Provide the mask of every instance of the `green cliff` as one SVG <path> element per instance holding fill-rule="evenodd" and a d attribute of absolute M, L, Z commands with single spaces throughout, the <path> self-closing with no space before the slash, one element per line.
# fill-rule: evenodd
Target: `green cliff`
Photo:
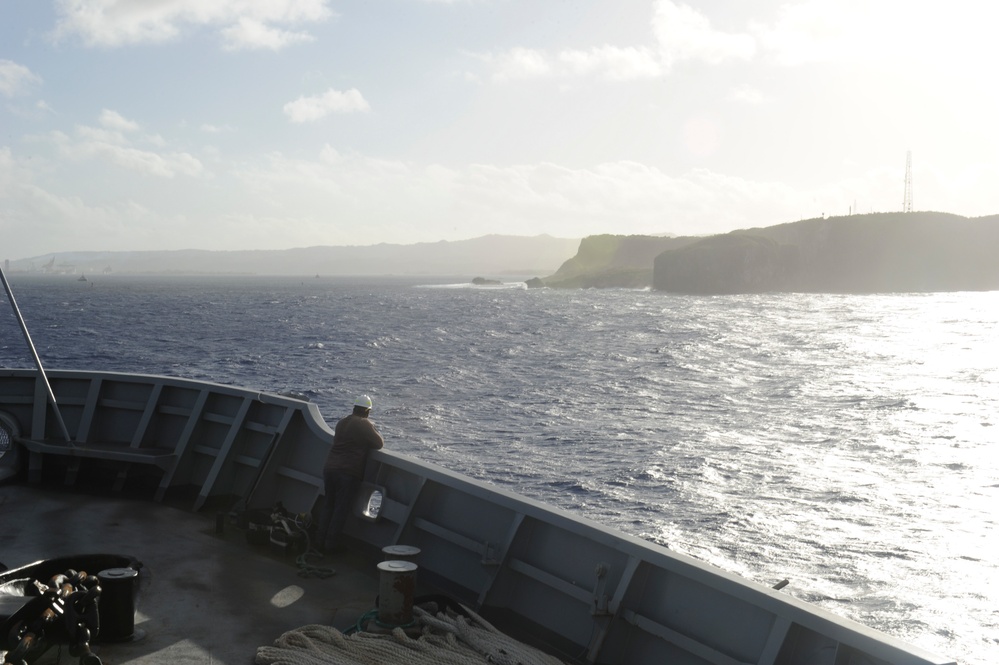
<path fill-rule="evenodd" d="M 580 242 L 577 254 L 563 263 L 556 273 L 542 280 L 544 285 L 553 288 L 646 288 L 653 284 L 653 264 L 655 257 L 665 251 L 683 247 L 698 240 L 692 237 L 680 238 L 635 235 L 627 236 L 605 234 L 583 238 Z"/>

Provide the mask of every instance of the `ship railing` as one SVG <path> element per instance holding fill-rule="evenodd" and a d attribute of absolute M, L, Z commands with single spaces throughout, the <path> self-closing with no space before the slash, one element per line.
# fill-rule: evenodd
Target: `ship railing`
<path fill-rule="evenodd" d="M 753 582 L 672 550 L 601 525 L 574 514 L 390 450 L 372 453 L 365 484 L 366 493 L 378 492 L 378 517 L 357 517 L 348 523 L 348 533 L 377 550 L 393 544 L 416 547 L 420 578 L 490 618 L 516 628 L 511 634 L 547 648 L 574 662 L 633 664 L 671 662 L 752 665 L 955 665 L 953 660 L 935 656 L 907 643 L 794 598 L 788 592 Z M 368 502 L 363 494 L 358 501 L 355 517 Z"/>
<path fill-rule="evenodd" d="M 321 492 L 321 478 L 315 473 L 326 456 L 332 436 L 315 405 L 300 399 L 207 382 L 162 376 L 64 370 L 48 371 L 48 378 L 71 436 L 68 442 L 58 435 L 58 421 L 37 372 L 27 369 L 0 369 L 0 422 L 6 422 L 12 438 L 26 450 L 28 480 L 34 482 L 57 475 L 65 485 L 74 485 L 94 477 L 115 489 L 151 490 L 158 501 L 169 495 L 191 495 L 193 509 L 200 509 L 210 502 L 240 499 L 249 507 L 269 507 L 280 501 L 292 512 L 310 512 Z M 296 445 L 281 445 L 290 439 Z"/>

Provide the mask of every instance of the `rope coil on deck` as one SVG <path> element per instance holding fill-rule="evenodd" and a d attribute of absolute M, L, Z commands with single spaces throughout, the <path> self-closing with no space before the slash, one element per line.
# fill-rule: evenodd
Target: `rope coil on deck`
<path fill-rule="evenodd" d="M 522 643 L 504 634 L 473 612 L 462 606 L 470 618 L 443 612 L 434 614 L 414 605 L 414 618 L 421 634 L 415 639 L 399 626 L 388 633 L 358 632 L 347 636 L 331 626 L 309 625 L 284 633 L 270 646 L 262 646 L 257 649 L 255 665 L 384 665 L 394 663 L 409 665 L 454 665 L 485 664 L 508 665 L 565 665 L 563 661 Z"/>

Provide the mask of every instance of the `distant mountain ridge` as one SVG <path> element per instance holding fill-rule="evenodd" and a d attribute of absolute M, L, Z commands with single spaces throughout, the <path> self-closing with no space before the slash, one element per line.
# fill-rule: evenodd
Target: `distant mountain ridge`
<path fill-rule="evenodd" d="M 207 250 L 58 252 L 31 258 L 9 261 L 11 271 L 50 272 L 72 274 L 213 274 L 360 276 L 371 275 L 423 275 L 486 276 L 548 274 L 577 251 L 580 240 L 541 235 L 532 237 L 520 236 L 488 235 L 468 240 L 408 244 L 382 244 L 367 246 L 324 246 L 279 250 L 211 251 Z"/>

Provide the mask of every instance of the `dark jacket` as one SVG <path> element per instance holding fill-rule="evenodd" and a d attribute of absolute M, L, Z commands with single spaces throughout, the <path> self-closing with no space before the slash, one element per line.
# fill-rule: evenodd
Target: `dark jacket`
<path fill-rule="evenodd" d="M 382 436 L 377 431 L 373 422 L 368 418 L 352 414 L 341 419 L 335 426 L 333 444 L 324 466 L 324 472 L 333 471 L 341 472 L 362 479 L 368 450 L 381 449 L 384 444 Z"/>

